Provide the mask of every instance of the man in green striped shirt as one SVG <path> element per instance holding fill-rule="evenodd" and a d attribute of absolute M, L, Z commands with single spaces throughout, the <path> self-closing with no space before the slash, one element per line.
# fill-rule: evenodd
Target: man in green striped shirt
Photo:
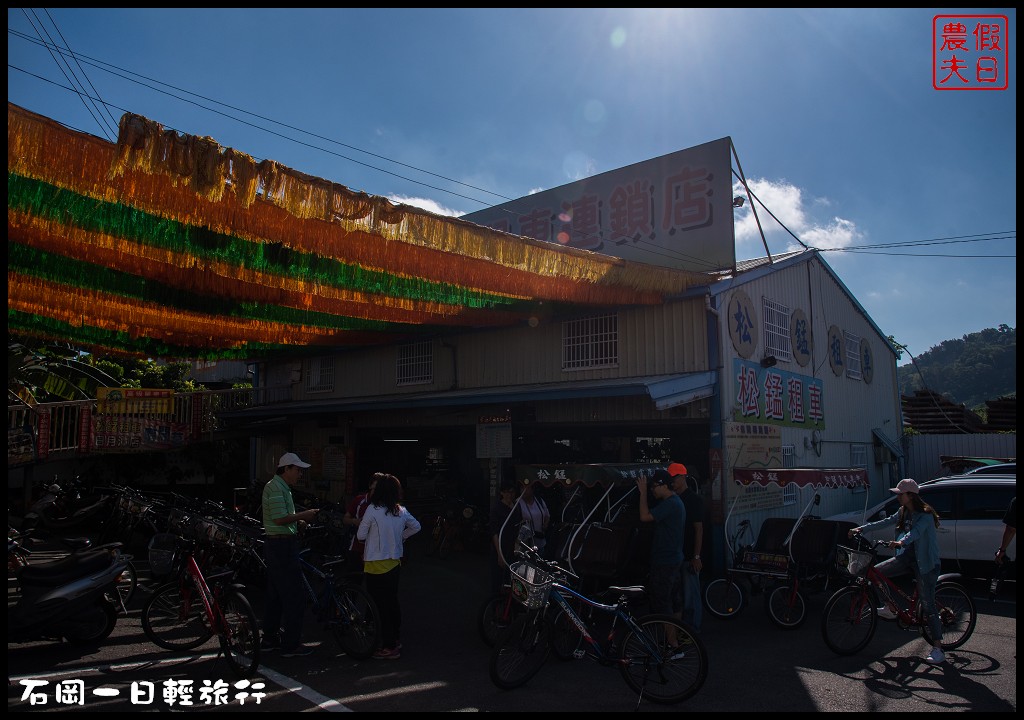
<path fill-rule="evenodd" d="M 268 578 L 263 625 L 263 650 L 281 648 L 285 657 L 309 655 L 313 648 L 300 644 L 305 603 L 302 591 L 301 567 L 299 562 L 298 521 L 313 521 L 317 510 L 295 511 L 291 488 L 302 476 L 302 470 L 311 466 L 294 453 L 288 452 L 280 458 L 275 476 L 265 485 L 262 495 L 263 521 L 265 533 L 264 548 Z"/>

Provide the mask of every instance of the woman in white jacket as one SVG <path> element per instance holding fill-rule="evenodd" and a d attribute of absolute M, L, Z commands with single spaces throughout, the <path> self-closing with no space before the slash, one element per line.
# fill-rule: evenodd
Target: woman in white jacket
<path fill-rule="evenodd" d="M 421 524 L 399 502 L 401 486 L 396 476 L 378 472 L 373 477 L 376 484 L 357 531 L 357 538 L 365 543 L 363 555 L 366 589 L 376 603 L 380 617 L 382 642 L 381 648 L 373 655 L 374 659 L 400 659 L 401 644 L 399 638 L 401 615 L 398 592 L 401 562 L 404 552 L 404 540 L 421 530 Z"/>

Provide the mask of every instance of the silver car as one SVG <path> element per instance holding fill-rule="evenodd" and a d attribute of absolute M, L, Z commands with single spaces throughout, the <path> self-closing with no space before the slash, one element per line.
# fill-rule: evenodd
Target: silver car
<path fill-rule="evenodd" d="M 971 476 L 948 476 L 920 485 L 921 498 L 939 513 L 940 526 L 937 532 L 940 556 L 944 571 L 956 571 L 983 576 L 991 575 L 995 553 L 1000 544 L 1004 527 L 1003 517 L 1016 493 L 1016 476 L 975 475 Z M 897 496 L 892 497 L 866 511 L 855 511 L 834 515 L 825 519 L 849 522 L 861 525 L 882 519 L 894 513 L 899 508 Z M 865 533 L 865 537 L 872 540 L 894 539 L 894 527 L 890 526 Z M 1007 556 L 1016 558 L 1014 538 L 1007 549 Z M 880 554 L 891 555 L 891 551 L 880 547 Z"/>

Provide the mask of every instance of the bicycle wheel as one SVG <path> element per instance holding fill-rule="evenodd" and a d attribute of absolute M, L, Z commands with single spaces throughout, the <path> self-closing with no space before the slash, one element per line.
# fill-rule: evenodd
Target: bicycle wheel
<path fill-rule="evenodd" d="M 244 678 L 251 677 L 259 667 L 260 657 L 260 639 L 259 622 L 248 600 L 241 594 L 234 590 L 225 590 L 217 601 L 224 620 L 224 625 L 219 634 L 219 642 L 226 661 L 231 670 L 237 677 Z"/>
<path fill-rule="evenodd" d="M 116 587 L 117 593 L 121 604 L 120 608 L 126 612 L 129 605 L 134 596 L 138 583 L 138 574 L 133 562 L 128 561 L 124 571 L 122 573 Z"/>
<path fill-rule="evenodd" d="M 937 585 L 935 598 L 942 628 L 941 647 L 946 650 L 959 648 L 970 638 L 975 628 L 977 617 L 973 600 L 966 588 L 956 583 L 947 582 Z M 924 636 L 930 644 L 934 644 L 928 625 L 924 624 L 922 629 Z"/>
<path fill-rule="evenodd" d="M 801 593 L 792 586 L 788 585 L 776 585 L 768 594 L 765 599 L 765 607 L 772 621 L 779 627 L 785 630 L 793 630 L 799 628 L 803 623 L 807 616 L 805 599 Z"/>
<path fill-rule="evenodd" d="M 208 622 L 205 611 L 205 606 L 193 588 L 176 581 L 158 588 L 143 606 L 141 616 L 142 628 L 147 637 L 159 647 L 172 650 L 193 649 L 209 641 L 213 636 L 213 631 Z"/>
<path fill-rule="evenodd" d="M 503 689 L 512 689 L 523 685 L 539 671 L 546 660 L 550 650 L 549 629 L 544 610 L 531 610 L 516 617 L 510 626 L 499 635 L 491 654 L 489 664 L 490 677 L 496 686 Z"/>
<path fill-rule="evenodd" d="M 508 590 L 487 600 L 481 607 L 477 621 L 479 636 L 488 647 L 493 647 L 502 630 L 506 629 L 517 615 L 522 613 L 524 609 L 520 602 L 516 601 Z"/>
<path fill-rule="evenodd" d="M 378 610 L 370 595 L 360 586 L 346 584 L 340 584 L 334 588 L 330 599 L 332 616 L 329 625 L 331 633 L 340 649 L 353 659 L 365 659 L 370 657 L 377 648 L 380 640 L 380 619 Z"/>
<path fill-rule="evenodd" d="M 842 655 L 852 655 L 863 649 L 873 637 L 877 624 L 877 609 L 872 595 L 863 587 L 851 586 L 837 591 L 826 603 L 823 610 L 821 627 L 823 638 L 827 646 L 836 653 Z"/>
<path fill-rule="evenodd" d="M 719 578 L 709 583 L 705 589 L 704 598 L 706 608 L 715 616 L 724 619 L 732 619 L 745 607 L 745 596 L 741 586 L 730 578 Z"/>
<path fill-rule="evenodd" d="M 701 689 L 708 675 L 708 655 L 703 643 L 691 627 L 669 615 L 651 615 L 638 619 L 641 632 L 629 631 L 623 642 L 619 667 L 625 682 L 640 696 L 662 704 L 678 703 L 691 697 Z"/>

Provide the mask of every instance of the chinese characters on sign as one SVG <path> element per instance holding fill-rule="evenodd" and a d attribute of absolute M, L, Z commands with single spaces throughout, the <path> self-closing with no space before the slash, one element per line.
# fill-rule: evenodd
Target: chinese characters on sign
<path fill-rule="evenodd" d="M 736 358 L 733 362 L 733 379 L 736 392 L 733 405 L 733 420 L 765 423 L 785 426 L 824 428 L 823 384 L 820 379 L 788 372 L 774 368 L 762 368 L 759 364 Z"/>
<path fill-rule="evenodd" d="M 703 272 L 735 265 L 731 175 L 731 139 L 722 139 L 608 172 L 465 215 L 464 220 L 541 241 L 608 254 L 625 259 Z"/>
<path fill-rule="evenodd" d="M 222 680 L 202 680 L 198 688 L 191 679 L 167 679 L 158 684 L 150 681 L 133 681 L 127 691 L 132 705 L 153 705 L 158 696 L 168 706 L 210 706 L 227 705 L 233 700 L 243 706 L 248 702 L 258 706 L 266 695 L 264 681 L 243 679 L 230 684 Z M 53 683 L 52 698 L 55 705 L 85 705 L 87 695 L 84 680 L 69 679 Z M 18 682 L 24 689 L 21 696 L 21 702 L 28 701 L 30 705 L 47 705 L 51 698 L 49 690 L 50 681 L 38 679 L 23 679 Z M 119 697 L 122 691 L 116 688 L 100 687 L 91 690 L 91 695 L 100 698 Z"/>
<path fill-rule="evenodd" d="M 933 19 L 933 87 L 937 90 L 1004 90 L 1008 88 L 1009 57 L 1008 44 L 1008 18 L 1004 15 L 936 15 Z"/>

